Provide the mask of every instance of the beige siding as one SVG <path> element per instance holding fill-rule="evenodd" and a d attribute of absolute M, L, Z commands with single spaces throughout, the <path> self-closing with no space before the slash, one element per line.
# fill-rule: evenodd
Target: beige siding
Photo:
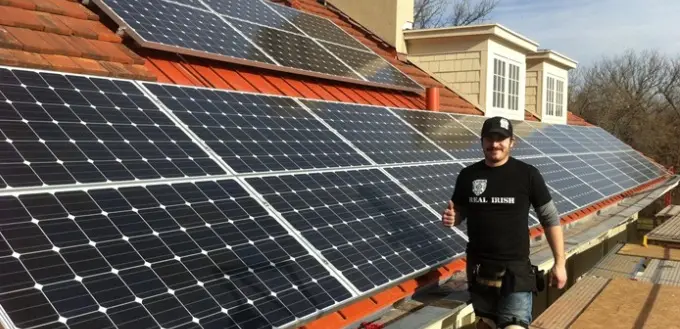
<path fill-rule="evenodd" d="M 543 104 L 543 81 L 544 67 L 543 63 L 531 60 L 527 60 L 526 99 L 526 109 L 535 115 L 539 118 L 542 118 Z"/>
<path fill-rule="evenodd" d="M 409 56 L 409 60 L 417 64 L 423 69 L 427 71 L 475 102 L 480 103 L 480 95 L 482 71 L 482 55 L 480 51 L 467 51 L 447 54 L 416 56 Z"/>
<path fill-rule="evenodd" d="M 537 115 L 540 114 L 537 107 L 539 102 L 538 99 L 539 76 L 539 72 L 535 71 L 528 71 L 526 74 L 526 86 L 525 90 L 526 100 L 526 110 Z"/>

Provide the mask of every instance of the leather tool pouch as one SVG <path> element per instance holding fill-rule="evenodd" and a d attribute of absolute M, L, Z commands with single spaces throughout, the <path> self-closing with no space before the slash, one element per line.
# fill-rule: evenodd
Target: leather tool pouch
<path fill-rule="evenodd" d="M 528 262 L 523 264 L 513 264 L 513 266 L 509 266 L 503 284 L 502 294 L 506 295 L 513 292 L 530 292 L 537 293 L 539 291 L 539 280 L 543 281 L 541 276 L 538 273 L 538 269 Z"/>
<path fill-rule="evenodd" d="M 477 264 L 472 267 L 472 274 L 469 279 L 471 291 L 481 292 L 479 293 L 488 292 L 494 292 L 500 294 L 502 287 L 504 278 L 507 271 L 507 267 L 492 263 L 480 263 L 482 264 Z"/>

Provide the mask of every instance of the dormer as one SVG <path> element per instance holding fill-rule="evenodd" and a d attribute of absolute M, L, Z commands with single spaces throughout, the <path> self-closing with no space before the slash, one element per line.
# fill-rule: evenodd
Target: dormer
<path fill-rule="evenodd" d="M 485 24 L 466 26 L 404 31 L 409 60 L 433 75 L 469 100 L 484 109 L 486 116 L 503 116 L 510 119 L 523 120 L 525 115 L 525 100 L 527 55 L 535 53 L 538 49 L 537 43 L 499 24 Z"/>
<path fill-rule="evenodd" d="M 526 85 L 526 109 L 544 122 L 562 124 L 567 124 L 568 84 L 569 79 L 568 74 L 569 70 L 576 68 L 577 62 L 563 55 L 551 50 L 540 50 L 535 53 L 528 55 L 526 64 L 527 68 Z"/>

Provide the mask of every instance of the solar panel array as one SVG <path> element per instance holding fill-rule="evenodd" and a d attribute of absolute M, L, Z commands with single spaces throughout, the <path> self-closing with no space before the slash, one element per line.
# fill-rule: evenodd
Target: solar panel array
<path fill-rule="evenodd" d="M 2 153 L 0 164 L 0 304 L 0 322 L 10 328 L 292 328 L 348 303 L 446 263 L 465 253 L 466 225 L 452 229 L 442 227 L 439 215 L 449 201 L 459 170 L 483 157 L 478 147 L 481 117 L 309 100 L 40 71 L 0 68 L 0 126 Z M 518 157 L 541 170 L 562 215 L 664 175 L 664 170 L 598 128 L 516 124 L 522 145 Z M 594 150 L 596 145 L 611 145 L 614 150 Z M 529 227 L 539 224 L 533 214 L 527 221 Z"/>
<path fill-rule="evenodd" d="M 423 87 L 328 19 L 313 15 L 291 8 L 259 0 L 183 0 L 179 1 L 163 0 L 95 0 L 96 4 L 119 24 L 128 27 L 127 33 L 143 46 L 190 55 L 328 78 L 388 88 L 421 92 Z"/>

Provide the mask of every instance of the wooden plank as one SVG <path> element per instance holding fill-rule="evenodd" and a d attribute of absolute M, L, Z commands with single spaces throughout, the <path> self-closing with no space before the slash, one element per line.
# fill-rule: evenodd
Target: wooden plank
<path fill-rule="evenodd" d="M 579 281 L 538 317 L 535 319 L 530 327 L 532 329 L 563 329 L 570 328 L 570 324 L 576 320 L 581 313 L 602 290 L 606 285 L 609 279 L 587 276 Z"/>
<path fill-rule="evenodd" d="M 666 260 L 652 259 L 647 266 L 644 271 L 637 279 L 641 281 L 657 284 L 680 286 L 680 262 Z"/>
<path fill-rule="evenodd" d="M 662 224 L 647 234 L 647 240 L 650 241 L 671 242 L 676 242 L 680 243 L 680 215 L 677 215 L 667 220 Z"/>
<path fill-rule="evenodd" d="M 644 257 L 658 259 L 663 259 L 667 260 L 680 261 L 680 250 L 668 248 L 661 246 L 654 245 L 644 246 L 633 244 L 625 244 L 618 252 L 618 254 L 625 255 Z"/>
<path fill-rule="evenodd" d="M 636 256 L 620 255 L 613 252 L 604 258 L 588 272 L 589 275 L 612 279 L 613 278 L 632 278 L 634 277 L 643 258 Z"/>
<path fill-rule="evenodd" d="M 677 310 L 677 302 L 680 297 L 680 287 L 658 285 L 623 279 L 613 279 L 593 301 L 590 305 L 577 319 L 571 327 L 582 329 L 629 329 L 633 328 L 656 329 L 678 328 L 680 321 L 680 314 Z"/>

